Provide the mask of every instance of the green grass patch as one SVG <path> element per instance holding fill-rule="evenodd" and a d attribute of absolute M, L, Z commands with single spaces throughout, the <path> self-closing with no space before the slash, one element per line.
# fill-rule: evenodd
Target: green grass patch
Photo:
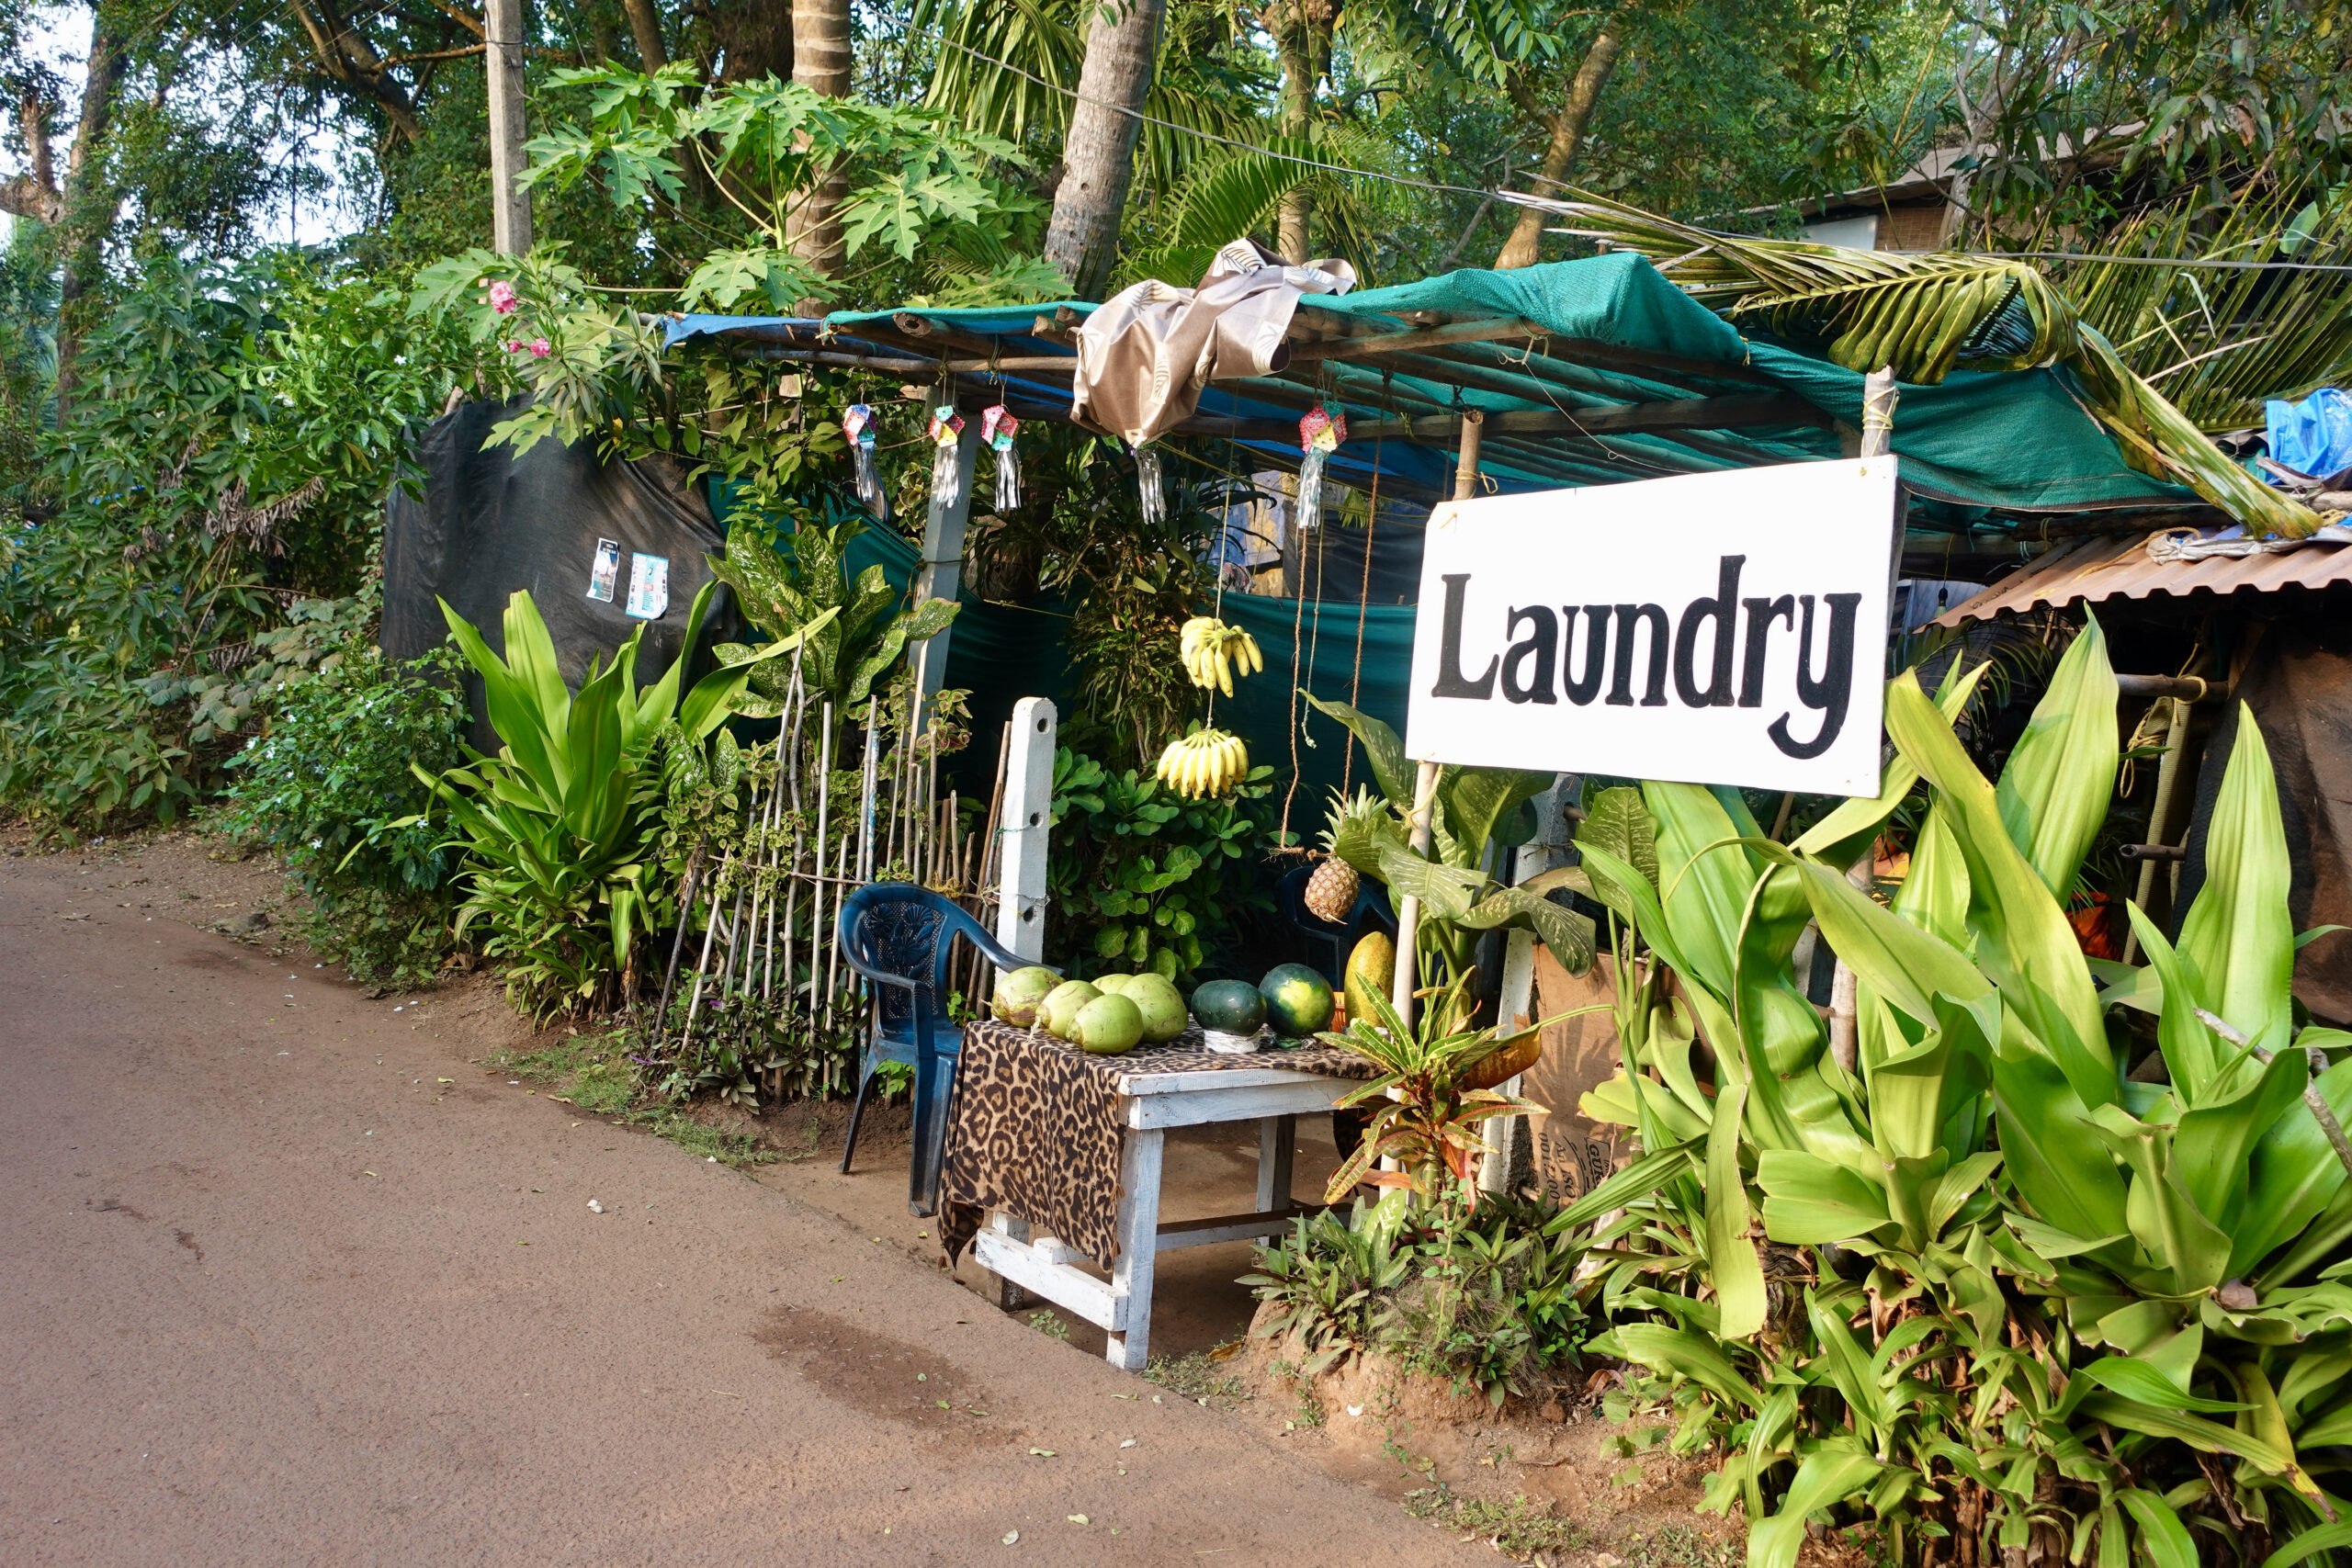
<path fill-rule="evenodd" d="M 1740 1560 L 1740 1548 L 1686 1525 L 1671 1523 L 1648 1531 L 1629 1531 L 1622 1536 L 1605 1536 L 1572 1520 L 1559 1518 L 1521 1495 L 1501 1502 L 1460 1497 L 1441 1484 L 1408 1493 L 1403 1505 L 1408 1516 L 1482 1540 L 1513 1559 L 1523 1561 L 1540 1551 L 1581 1551 L 1608 1550 L 1628 1568 L 1733 1568 Z"/>
<path fill-rule="evenodd" d="M 486 1064 L 571 1102 L 575 1108 L 655 1134 L 696 1156 L 740 1169 L 773 1162 L 777 1156 L 752 1138 L 710 1126 L 684 1113 L 678 1106 L 646 1091 L 635 1064 L 628 1057 L 628 1034 L 617 1031 L 607 1034 L 567 1036 L 527 1050 L 504 1052 L 490 1057 Z"/>
<path fill-rule="evenodd" d="M 1221 1409 L 1230 1409 L 1250 1397 L 1239 1377 L 1224 1371 L 1226 1363 L 1203 1351 L 1178 1358 L 1153 1358 L 1141 1375 L 1147 1381 L 1195 1402 Z"/>

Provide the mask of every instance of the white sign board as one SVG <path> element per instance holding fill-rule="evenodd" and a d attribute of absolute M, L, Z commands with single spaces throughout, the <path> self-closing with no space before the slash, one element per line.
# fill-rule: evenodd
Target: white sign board
<path fill-rule="evenodd" d="M 1418 760 L 1869 796 L 1880 789 L 1883 673 L 1896 498 L 1896 459 L 1888 457 L 1806 463 L 1441 503 L 1427 527 L 1406 748 Z"/>

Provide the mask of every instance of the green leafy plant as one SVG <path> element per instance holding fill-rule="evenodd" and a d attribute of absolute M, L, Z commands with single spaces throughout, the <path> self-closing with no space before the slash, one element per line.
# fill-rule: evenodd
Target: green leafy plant
<path fill-rule="evenodd" d="M 1553 784 L 1552 774 L 1450 764 L 1442 767 L 1429 806 L 1431 850 L 1426 856 L 1412 849 L 1417 773 L 1392 727 L 1347 705 L 1307 695 L 1305 700 L 1347 728 L 1365 750 L 1380 794 L 1363 790 L 1351 799 L 1335 794 L 1331 853 L 1389 888 L 1393 902 L 1418 896 L 1423 902 L 1418 944 L 1428 976 L 1442 965 L 1448 986 L 1458 986 L 1471 976 L 1478 935 L 1495 929 L 1529 929 L 1572 974 L 1588 968 L 1594 952 L 1591 920 L 1549 899 L 1552 890 L 1578 883 L 1570 873 L 1549 873 L 1517 886 L 1504 886 L 1482 869 L 1490 843 L 1519 844 L 1534 836 L 1528 803 Z"/>
<path fill-rule="evenodd" d="M 451 842 L 466 850 L 466 896 L 457 917 L 459 934 L 478 920 L 489 928 L 488 953 L 505 960 L 510 995 L 537 1017 L 635 989 L 639 938 L 671 918 L 670 876 L 650 856 L 662 786 L 657 747 L 695 747 L 726 719 L 755 661 L 792 651 L 797 635 L 707 675 L 680 699 L 683 659 L 640 692 L 635 667 L 644 627 L 637 626 L 608 665 L 593 659 L 576 694 L 567 692 L 545 624 L 527 592 L 516 592 L 504 614 L 504 658 L 491 650 L 472 626 L 444 605 L 457 647 L 483 682 L 487 713 L 502 742 L 499 753 L 437 774 L 416 769 L 457 832 Z M 682 647 L 693 648 L 715 585 L 706 584 L 694 602 Z M 832 619 L 830 612 L 802 630 L 814 631 Z"/>
<path fill-rule="evenodd" d="M 1069 954 L 1071 974 L 1155 971 L 1172 979 L 1195 974 L 1210 962 L 1243 911 L 1271 909 L 1272 900 L 1255 886 L 1250 869 L 1268 840 L 1272 769 L 1261 765 L 1226 797 L 1189 800 L 1133 770 L 1114 775 L 1092 759 L 1066 747 L 1056 752 L 1048 868 L 1057 947 Z"/>
<path fill-rule="evenodd" d="M 2336 1261 L 2352 1224 L 2346 1167 L 2327 1130 L 2352 1109 L 2351 1036 L 2294 1026 L 2284 836 L 2259 731 L 2245 715 L 2209 835 L 2211 874 L 2173 944 L 2141 919 L 2148 969 L 2092 971 L 2060 902 L 2107 807 L 2117 764 L 2116 683 L 2095 623 L 2069 649 L 1997 784 L 1976 771 L 1951 727 L 1972 682 L 1956 677 L 1933 700 L 1907 675 L 1889 686 L 1888 728 L 1897 749 L 1877 799 L 1850 801 L 1786 849 L 1757 834 L 1734 795 L 1658 783 L 1597 804 L 1578 837 L 1591 890 L 1613 912 L 1624 1071 L 1585 1100 L 1588 1113 L 1636 1126 L 1645 1145 L 1704 1143 L 1705 1160 L 1594 1240 L 1616 1258 L 1602 1296 L 1617 1325 L 1593 1345 L 1646 1368 L 1679 1414 L 1679 1447 L 1726 1446 L 1710 1504 L 1746 1508 L 1756 1568 L 1792 1563 L 1809 1518 L 1848 1510 L 1873 1521 L 1899 1556 L 1922 1540 L 1967 1534 L 1986 1552 L 2155 1562 L 2294 1561 L 2346 1545 L 2329 1477 L 2352 1384 L 2352 1291 Z M 1840 1059 L 1790 971 L 1787 955 L 1809 919 L 1860 981 L 1852 1060 Z M 1842 874 L 1917 782 L 1930 799 L 1906 878 L 1883 908 Z M 2140 1030 L 2116 1006 L 2153 1010 L 2152 1071 L 2124 1072 Z"/>
<path fill-rule="evenodd" d="M 356 979 L 411 987 L 429 983 L 447 945 L 451 899 L 445 889 L 454 865 L 437 827 L 422 816 L 431 794 L 416 781 L 415 767 L 435 772 L 458 763 L 465 705 L 456 685 L 454 657 L 441 650 L 413 666 L 394 666 L 356 636 L 308 674 L 288 681 L 272 694 L 266 727 L 232 761 L 220 827 L 274 849 L 310 902 L 305 936 L 325 958 L 348 964 Z"/>
<path fill-rule="evenodd" d="M 1344 1032 L 1321 1033 L 1317 1039 L 1363 1055 L 1379 1069 L 1379 1076 L 1351 1089 L 1337 1108 L 1375 1107 L 1354 1151 L 1333 1171 L 1325 1201 L 1336 1203 L 1359 1183 L 1407 1189 L 1423 1199 L 1460 1191 L 1469 1207 L 1476 1204 L 1476 1164 L 1490 1149 L 1476 1130 L 1493 1117 L 1544 1111 L 1545 1108 L 1525 1098 L 1472 1085 L 1470 1077 L 1480 1065 L 1528 1032 L 1503 1037 L 1494 1027 L 1459 1028 L 1470 1010 L 1464 982 L 1419 993 L 1423 1004 L 1409 1026 L 1385 998 L 1373 994 L 1374 1018 L 1351 1018 Z M 1375 1168 L 1384 1160 L 1394 1160 L 1396 1169 Z"/>
<path fill-rule="evenodd" d="M 910 607 L 878 564 L 866 568 L 853 584 L 846 577 L 846 550 L 858 527 L 853 521 L 827 529 L 805 523 L 792 536 L 792 554 L 787 560 L 748 527 L 735 531 L 722 558 L 708 558 L 712 571 L 730 587 L 745 616 L 772 638 L 799 637 L 798 672 L 813 704 L 831 703 L 836 724 L 848 722 L 907 651 L 946 628 L 960 608 L 952 599 L 929 599 Z M 783 713 L 794 666 L 790 661 L 749 665 L 750 691 L 737 700 L 737 710 L 752 716 L 774 717 Z M 721 645 L 719 658 L 735 663 L 748 660 L 751 650 L 739 645 Z"/>
<path fill-rule="evenodd" d="M 1587 1229 L 1597 1215 L 1648 1194 L 1687 1168 L 1687 1152 L 1676 1148 L 1638 1160 L 1568 1206 L 1490 1193 L 1475 1208 L 1458 1193 L 1408 1213 L 1395 1192 L 1370 1207 L 1358 1199 L 1344 1218 L 1333 1208 L 1295 1221 L 1288 1238 L 1261 1249 L 1244 1283 L 1273 1309 L 1261 1315 L 1251 1333 L 1263 1339 L 1296 1336 L 1304 1356 L 1298 1373 L 1310 1378 L 1353 1356 L 1374 1351 L 1477 1388 L 1496 1405 L 1544 1386 L 1549 1373 L 1576 1363 L 1584 1315 L 1579 1276 L 1587 1257 Z"/>

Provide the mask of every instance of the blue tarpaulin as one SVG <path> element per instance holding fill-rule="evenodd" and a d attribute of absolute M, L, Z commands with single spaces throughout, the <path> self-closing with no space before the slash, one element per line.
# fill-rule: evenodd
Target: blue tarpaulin
<path fill-rule="evenodd" d="M 2352 393 L 2328 387 L 2315 391 L 2301 401 L 2272 400 L 2266 402 L 2267 443 L 2272 460 L 2314 478 L 2327 478 L 2352 466 Z"/>

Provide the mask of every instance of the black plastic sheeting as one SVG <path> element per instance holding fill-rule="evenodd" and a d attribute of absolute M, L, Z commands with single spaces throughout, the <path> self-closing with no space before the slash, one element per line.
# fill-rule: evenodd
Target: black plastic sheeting
<path fill-rule="evenodd" d="M 680 653 L 693 599 L 712 575 L 704 558 L 719 552 L 723 536 L 704 498 L 672 460 L 656 457 L 624 463 L 601 463 L 592 442 L 541 441 L 518 457 L 507 446 L 481 449 L 494 424 L 520 410 L 520 401 L 467 403 L 426 428 L 416 455 L 425 475 L 421 500 L 395 491 L 387 511 L 381 644 L 388 658 L 413 659 L 444 643 L 448 630 L 438 599 L 476 626 L 491 648 L 503 653 L 503 615 L 514 592 L 528 591 L 548 626 L 567 686 L 576 691 L 593 657 L 611 658 L 639 625 L 647 627 L 636 668 L 640 685 L 658 680 Z M 630 614 L 633 586 L 652 578 L 650 561 L 666 562 L 667 604 L 650 618 Z M 737 617 L 722 587 L 705 619 L 705 643 L 731 635 Z M 497 742 L 484 717 L 479 681 L 465 681 L 475 717 L 470 739 L 477 749 L 494 752 Z M 590 595 L 601 553 L 615 563 L 598 597 Z"/>
<path fill-rule="evenodd" d="M 1374 528 L 1327 525 L 1305 535 L 1294 534 L 1284 551 L 1285 581 L 1296 595 L 1317 603 L 1388 606 L 1417 604 L 1420 583 L 1425 511 L 1419 511 L 1411 523 L 1400 523 L 1385 514 Z"/>

